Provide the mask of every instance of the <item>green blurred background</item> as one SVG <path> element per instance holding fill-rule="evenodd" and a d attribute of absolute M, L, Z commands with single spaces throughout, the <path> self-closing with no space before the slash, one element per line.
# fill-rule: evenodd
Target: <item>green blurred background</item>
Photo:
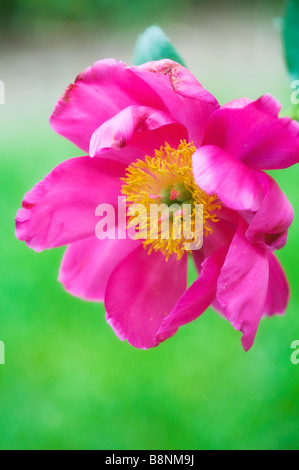
<path fill-rule="evenodd" d="M 243 353 L 240 342 L 240 334 L 210 309 L 197 321 L 182 328 L 175 337 L 153 350 L 141 351 L 119 341 L 105 321 L 103 305 L 82 302 L 68 295 L 56 280 L 63 248 L 36 254 L 14 238 L 14 217 L 25 193 L 60 161 L 80 154 L 79 150 L 49 129 L 48 119 L 56 100 L 77 74 L 98 59 L 112 56 L 130 63 L 137 35 L 151 23 L 158 23 L 173 41 L 191 70 L 203 85 L 216 95 L 221 104 L 242 95 L 254 99 L 267 92 L 274 94 L 283 104 L 284 113 L 289 112 L 291 91 L 283 57 L 280 27 L 284 9 L 283 1 L 220 2 L 165 0 L 161 1 L 107 0 L 90 1 L 1 0 L 0 80 L 5 83 L 6 103 L 0 106 L 1 126 L 0 153 L 0 207 L 2 215 L 1 233 L 0 336 L 6 347 L 6 365 L 0 365 L 0 449 L 7 449 L 248 449 L 298 449 L 298 417 L 299 365 L 291 365 L 291 342 L 299 339 L 298 241 L 299 221 L 298 166 L 274 174 L 294 206 L 296 217 L 290 232 L 288 244 L 279 254 L 291 284 L 292 297 L 286 317 L 262 320 L 254 346 L 249 353 Z M 191 268 L 190 279 L 195 276 Z"/>

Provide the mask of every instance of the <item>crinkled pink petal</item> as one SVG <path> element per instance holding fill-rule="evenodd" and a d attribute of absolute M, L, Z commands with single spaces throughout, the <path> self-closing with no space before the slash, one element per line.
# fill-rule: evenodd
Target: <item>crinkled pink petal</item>
<path fill-rule="evenodd" d="M 176 121 L 180 122 L 187 128 L 189 137 L 196 145 L 200 144 L 209 117 L 213 111 L 219 107 L 215 98 L 201 86 L 193 76 L 183 67 L 173 61 L 160 61 L 137 67 L 127 67 L 124 63 L 109 59 L 98 62 L 77 77 L 75 83 L 69 86 L 64 94 L 57 104 L 50 120 L 51 124 L 55 131 L 67 138 L 87 152 L 89 147 L 90 139 L 94 131 L 106 121 L 128 106 L 148 106 L 170 114 Z"/>
<path fill-rule="evenodd" d="M 269 282 L 267 295 L 265 303 L 263 310 L 263 314 L 269 316 L 278 315 L 282 315 L 285 313 L 290 297 L 290 290 L 288 282 L 285 274 L 276 256 L 271 253 L 268 253 L 269 267 Z"/>
<path fill-rule="evenodd" d="M 148 107 L 131 106 L 126 108 L 100 126 L 93 134 L 91 138 L 89 153 L 91 157 L 102 155 L 108 149 L 118 150 L 122 148 L 124 157 L 130 163 L 138 158 L 142 158 L 146 155 L 154 155 L 154 150 L 159 148 L 167 142 L 171 146 L 176 149 L 182 139 L 188 140 L 188 135 L 186 130 L 182 124 L 178 123 L 168 114 Z M 123 150 L 127 150 L 125 154 Z"/>
<path fill-rule="evenodd" d="M 59 276 L 59 280 L 63 285 L 66 291 L 72 295 L 80 298 L 84 300 L 97 301 L 104 301 L 105 291 L 109 277 L 116 266 L 132 251 L 137 247 L 140 242 L 129 238 L 123 239 L 107 239 L 100 240 L 94 236 L 71 244 L 67 249 L 64 255 L 60 269 Z"/>
<path fill-rule="evenodd" d="M 169 315 L 163 321 L 157 335 L 157 339 L 159 342 L 164 341 L 175 334 L 178 328 L 196 319 L 210 306 L 216 295 L 217 281 L 227 252 L 228 246 L 226 246 L 213 253 L 210 257 L 206 258 L 202 265 L 202 269 L 198 278 L 182 296 L 178 301 L 175 307 Z"/>
<path fill-rule="evenodd" d="M 239 160 L 213 145 L 206 145 L 198 149 L 194 154 L 192 160 L 194 177 L 198 186 L 210 195 L 216 194 L 219 198 L 227 207 L 237 210 L 249 210 L 254 211 L 258 209 L 262 200 L 262 190 L 259 181 L 250 169 Z"/>
<path fill-rule="evenodd" d="M 23 203 L 23 208 L 18 211 L 16 219 L 16 236 L 36 251 L 68 244 L 86 237 L 94 235 L 96 223 L 95 210 L 99 204 L 108 203 L 117 208 L 118 198 L 121 194 L 121 184 L 120 177 L 124 176 L 126 164 L 115 161 L 112 166 L 110 160 L 103 158 L 78 157 L 64 162 L 58 166 L 29 192 L 25 196 Z"/>
<path fill-rule="evenodd" d="M 174 307 L 180 297 L 186 289 L 187 281 L 187 256 L 183 256 L 179 262 L 173 254 L 167 262 L 165 258 L 160 252 L 154 252 L 149 255 L 142 245 L 126 257 L 113 271 L 108 281 L 105 297 L 106 319 L 121 340 L 127 339 L 130 344 L 138 348 L 145 349 L 159 345 L 157 333 L 164 319 Z"/>
<path fill-rule="evenodd" d="M 255 172 L 257 178 L 258 178 L 263 189 L 264 195 L 263 200 L 259 209 L 250 222 L 249 227 L 246 232 L 246 236 L 249 241 L 265 246 L 273 250 L 280 249 L 285 245 L 287 237 L 287 232 L 293 220 L 294 214 L 292 207 L 284 193 L 283 193 L 274 179 L 264 172 Z"/>
<path fill-rule="evenodd" d="M 195 146 L 201 145 L 207 122 L 210 116 L 219 106 L 217 101 L 197 80 L 186 68 L 179 64 L 168 59 L 150 62 L 137 67 L 132 67 L 132 71 L 156 90 L 172 117 L 185 126 L 189 135 L 189 140 L 194 142 Z"/>
<path fill-rule="evenodd" d="M 184 97 L 193 99 L 212 104 L 215 108 L 219 108 L 219 105 L 215 97 L 202 86 L 191 72 L 185 67 L 169 59 L 163 59 L 161 60 L 148 62 L 137 67 L 132 67 L 132 70 L 136 73 L 145 72 L 149 72 L 152 74 L 157 74 L 161 77 L 165 77 L 165 81 L 175 92 L 175 93 Z M 148 78 L 144 78 L 144 80 L 152 82 L 152 77 L 148 76 Z"/>
<path fill-rule="evenodd" d="M 248 100 L 237 100 L 222 107 L 213 114 L 209 121 L 203 142 L 203 145 L 216 145 L 228 153 L 243 161 L 247 165 L 253 168 L 260 169 L 276 169 L 289 167 L 299 161 L 299 124 L 287 117 L 282 118 L 278 118 L 278 114 L 280 110 L 280 105 L 271 95 L 266 95 L 253 102 L 248 102 Z"/>
<path fill-rule="evenodd" d="M 240 223 L 229 250 L 218 280 L 217 295 L 217 299 L 225 316 L 230 322 L 235 329 L 243 332 L 242 343 L 244 350 L 248 351 L 253 344 L 256 333 L 263 311 L 267 295 L 269 279 L 269 263 L 266 249 L 257 245 L 252 244 L 246 239 L 245 234 L 248 225 L 244 220 L 240 218 Z"/>
<path fill-rule="evenodd" d="M 150 106 L 164 111 L 168 111 L 153 87 L 135 74 L 122 62 L 110 58 L 96 62 L 93 66 L 88 68 L 76 78 L 75 82 L 69 86 L 57 104 L 51 117 L 50 122 L 54 130 L 74 143 L 88 153 L 90 139 L 94 131 L 102 124 L 127 106 L 136 105 Z"/>

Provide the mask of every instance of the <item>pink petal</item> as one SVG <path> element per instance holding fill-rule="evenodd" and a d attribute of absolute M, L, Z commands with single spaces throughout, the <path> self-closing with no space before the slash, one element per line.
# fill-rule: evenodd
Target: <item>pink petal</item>
<path fill-rule="evenodd" d="M 285 245 L 287 237 L 287 231 L 293 221 L 294 213 L 291 205 L 273 178 L 265 173 L 261 172 L 255 172 L 256 176 L 259 180 L 262 187 L 263 187 L 264 197 L 259 209 L 252 219 L 246 232 L 246 236 L 249 241 L 265 246 L 273 250 L 280 249 Z"/>
<path fill-rule="evenodd" d="M 229 102 L 222 106 L 222 108 L 234 108 L 238 109 L 239 108 L 243 108 L 252 102 L 250 99 L 246 98 L 239 98 Z"/>
<path fill-rule="evenodd" d="M 271 94 L 266 94 L 254 102 L 257 109 L 263 112 L 273 116 L 277 118 L 281 110 L 282 106 Z M 252 100 L 245 98 L 236 99 L 231 101 L 223 106 L 225 108 L 243 108 L 252 103 Z"/>
<path fill-rule="evenodd" d="M 216 145 L 228 153 L 243 161 L 247 165 L 253 168 L 260 169 L 276 169 L 289 167 L 299 161 L 299 124 L 287 117 L 281 118 L 277 117 L 280 110 L 280 105 L 274 98 L 269 95 L 265 95 L 258 100 L 253 102 L 248 102 L 248 100 L 238 100 L 227 105 L 216 111 L 211 117 L 209 121 L 203 143 L 205 145 Z"/>
<path fill-rule="evenodd" d="M 217 213 L 217 218 L 220 219 L 216 222 L 210 222 L 210 226 L 213 231 L 207 236 L 203 237 L 203 244 L 201 249 L 193 251 L 192 254 L 193 259 L 198 272 L 200 275 L 202 268 L 202 264 L 205 259 L 210 257 L 213 253 L 231 243 L 237 227 L 239 218 L 238 213 L 229 209 L 222 207 Z"/>
<path fill-rule="evenodd" d="M 269 267 L 269 283 L 266 301 L 263 310 L 264 315 L 271 316 L 276 315 L 274 314 L 282 315 L 285 313 L 290 297 L 290 290 L 288 282 L 285 274 L 276 256 L 271 253 L 268 253 Z"/>
<path fill-rule="evenodd" d="M 126 108 L 100 126 L 92 135 L 90 145 L 90 156 L 101 155 L 108 149 L 127 151 L 121 155 L 129 163 L 146 155 L 154 155 L 154 150 L 159 148 L 167 142 L 171 146 L 176 149 L 182 139 L 188 140 L 188 135 L 186 129 L 181 124 L 176 122 L 169 114 L 147 107 L 130 106 Z"/>
<path fill-rule="evenodd" d="M 66 291 L 72 295 L 80 298 L 84 300 L 99 301 L 104 301 L 104 295 L 108 280 L 115 267 L 132 251 L 137 247 L 140 242 L 130 239 L 108 239 L 100 240 L 93 236 L 71 244 L 67 249 L 63 258 L 59 274 L 59 280 L 63 285 Z"/>
<path fill-rule="evenodd" d="M 68 244 L 86 237 L 94 235 L 97 221 L 95 214 L 96 207 L 102 203 L 108 203 L 117 208 L 122 183 L 119 177 L 124 176 L 126 166 L 122 163 L 114 161 L 112 165 L 108 159 L 100 158 L 92 159 L 88 157 L 80 157 L 65 161 L 58 166 L 29 192 L 25 196 L 23 203 L 23 208 L 18 211 L 16 219 L 16 236 L 36 251 Z"/>
<path fill-rule="evenodd" d="M 205 89 L 188 69 L 178 63 L 168 59 L 163 59 L 161 60 L 148 62 L 138 67 L 132 67 L 132 70 L 136 73 L 150 72 L 152 74 L 157 74 L 160 76 L 159 81 L 162 77 L 166 77 L 164 81 L 168 83 L 175 92 L 175 93 L 184 97 L 200 100 L 200 101 L 212 104 L 215 108 L 219 108 L 219 105 L 214 96 Z M 144 80 L 148 81 L 152 81 L 152 77 L 145 78 L 143 74 Z"/>
<path fill-rule="evenodd" d="M 244 220 L 240 218 L 240 224 L 231 245 L 218 280 L 217 299 L 225 316 L 231 323 L 235 329 L 243 332 L 242 344 L 245 351 L 249 350 L 253 344 L 256 333 L 263 311 L 267 295 L 269 278 L 269 266 L 267 252 L 264 248 L 252 244 L 245 238 L 245 232 L 247 228 L 247 224 Z"/>
<path fill-rule="evenodd" d="M 161 98 L 170 115 L 185 126 L 188 131 L 190 141 L 193 141 L 195 146 L 201 145 L 205 129 L 210 116 L 219 106 L 217 100 L 206 90 L 202 86 L 192 74 L 184 67 L 179 64 L 168 59 L 146 63 L 138 67 L 132 67 L 132 71 L 155 89 Z"/>
<path fill-rule="evenodd" d="M 196 319 L 210 306 L 216 295 L 217 281 L 227 252 L 228 246 L 226 246 L 213 253 L 209 258 L 206 258 L 202 265 L 202 269 L 199 277 L 183 295 L 178 301 L 175 307 L 169 315 L 164 320 L 158 332 L 157 338 L 159 342 L 163 341 L 175 334 L 178 328 Z"/>
<path fill-rule="evenodd" d="M 145 349 L 156 346 L 159 342 L 156 336 L 163 320 L 174 307 L 177 301 L 186 289 L 187 275 L 187 255 L 179 261 L 173 254 L 166 263 L 164 256 L 159 252 L 149 254 L 141 245 L 131 253 L 118 265 L 109 278 L 105 297 L 106 317 L 108 322 L 121 340 L 127 339 L 130 344 L 138 348 Z"/>
<path fill-rule="evenodd" d="M 193 154 L 193 171 L 195 180 L 199 187 L 209 194 L 217 194 L 219 198 L 227 207 L 237 210 L 257 210 L 261 203 L 262 199 L 262 189 L 258 180 L 249 168 L 240 161 L 217 147 L 212 145 L 208 145 L 200 148 Z"/>
<path fill-rule="evenodd" d="M 54 130 L 70 140 L 85 151 L 88 152 L 90 139 L 94 131 L 102 124 L 127 106 L 136 105 L 150 106 L 165 111 L 165 106 L 153 87 L 133 73 L 124 63 L 111 59 L 105 59 L 97 62 L 76 78 L 75 83 L 70 85 L 56 105 L 55 109 L 51 117 L 50 122 Z"/>

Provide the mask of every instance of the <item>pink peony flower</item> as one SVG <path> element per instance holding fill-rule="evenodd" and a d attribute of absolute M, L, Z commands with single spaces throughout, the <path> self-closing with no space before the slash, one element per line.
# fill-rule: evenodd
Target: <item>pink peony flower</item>
<path fill-rule="evenodd" d="M 68 160 L 58 166 L 26 195 L 16 219 L 16 236 L 36 251 L 67 245 L 58 278 L 68 292 L 85 300 L 104 301 L 107 320 L 119 338 L 138 348 L 151 348 L 175 334 L 179 327 L 196 319 L 211 305 L 229 321 L 235 329 L 243 332 L 242 343 L 246 351 L 252 346 L 261 317 L 285 313 L 289 298 L 289 287 L 284 273 L 273 251 L 284 246 L 293 217 L 292 207 L 273 178 L 263 171 L 289 167 L 299 161 L 299 125 L 288 118 L 278 118 L 280 106 L 273 97 L 266 95 L 255 101 L 240 99 L 221 107 L 210 93 L 204 89 L 186 68 L 170 60 L 162 60 L 135 67 L 111 59 L 99 61 L 80 75 L 59 100 L 51 118 L 51 124 L 55 131 L 72 141 L 89 155 Z M 102 203 L 110 203 L 117 212 L 118 196 L 127 195 L 128 204 L 177 201 L 180 205 L 186 201 L 203 204 L 204 239 L 202 249 L 191 251 L 198 273 L 198 279 L 187 290 L 187 268 L 188 252 L 183 250 L 181 240 L 148 240 L 124 238 L 99 240 L 95 235 L 95 208 Z"/>

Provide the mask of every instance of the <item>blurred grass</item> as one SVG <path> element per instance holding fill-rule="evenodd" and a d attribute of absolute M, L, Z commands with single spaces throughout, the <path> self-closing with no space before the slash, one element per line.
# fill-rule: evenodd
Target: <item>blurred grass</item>
<path fill-rule="evenodd" d="M 6 366 L 0 366 L 0 449 L 294 449 L 298 449 L 298 396 L 299 366 L 290 364 L 291 342 L 299 337 L 298 249 L 299 223 L 298 165 L 285 171 L 275 172 L 275 176 L 293 204 L 296 216 L 287 245 L 279 254 L 291 284 L 292 297 L 286 317 L 262 320 L 253 349 L 245 354 L 240 345 L 240 334 L 210 309 L 198 320 L 182 328 L 174 337 L 154 350 L 140 351 L 119 341 L 105 321 L 103 305 L 85 303 L 66 294 L 56 279 L 63 248 L 36 254 L 14 238 L 14 217 L 24 194 L 60 161 L 79 154 L 78 150 L 51 131 L 44 116 L 30 118 L 23 110 L 11 120 L 4 115 L 6 105 L 0 108 L 2 127 L 0 145 L 1 164 L 0 181 L 0 207 L 2 218 L 1 232 L 0 339 L 6 344 Z M 223 101 L 234 98 L 236 86 L 245 88 L 248 96 L 256 95 L 255 84 L 235 80 L 222 84 L 215 75 L 214 81 L 204 83 Z M 287 83 L 281 83 L 278 98 L 285 103 L 288 99 Z M 257 82 L 267 90 L 278 84 L 261 83 L 262 69 Z M 194 278 L 194 270 L 191 266 L 189 279 Z M 49 95 L 44 101 L 49 106 Z"/>

